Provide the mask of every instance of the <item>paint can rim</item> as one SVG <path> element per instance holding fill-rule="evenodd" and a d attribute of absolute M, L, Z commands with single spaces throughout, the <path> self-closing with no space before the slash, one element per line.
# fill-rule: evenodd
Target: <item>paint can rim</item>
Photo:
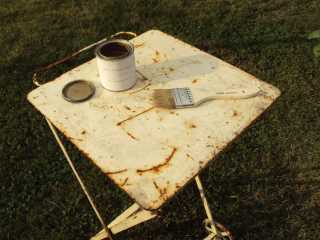
<path fill-rule="evenodd" d="M 134 47 L 132 43 L 126 40 L 120 39 L 116 39 L 114 40 L 110 40 L 98 45 L 95 50 L 95 54 L 98 58 L 106 60 L 114 60 L 123 59 L 130 56 L 134 53 Z M 101 53 L 102 48 L 106 46 L 107 45 L 112 44 L 115 43 L 116 43 L 120 45 L 126 49 L 126 53 L 123 54 L 118 56 L 106 56 Z"/>

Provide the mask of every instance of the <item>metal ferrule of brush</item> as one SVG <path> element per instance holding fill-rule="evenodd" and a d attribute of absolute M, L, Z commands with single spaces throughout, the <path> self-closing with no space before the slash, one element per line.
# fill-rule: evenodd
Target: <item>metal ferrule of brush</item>
<path fill-rule="evenodd" d="M 181 108 L 192 107 L 194 104 L 191 91 L 189 88 L 174 88 L 176 89 L 172 89 L 172 95 L 174 98 L 175 103 L 176 107 L 177 108 Z"/>

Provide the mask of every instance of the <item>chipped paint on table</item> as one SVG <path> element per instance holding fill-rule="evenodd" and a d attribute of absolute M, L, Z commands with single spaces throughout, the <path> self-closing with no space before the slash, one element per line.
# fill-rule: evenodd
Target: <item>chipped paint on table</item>
<path fill-rule="evenodd" d="M 141 206 L 146 209 L 157 209 L 169 199 L 213 159 L 223 149 L 258 117 L 261 113 L 265 111 L 280 94 L 278 89 L 223 61 L 166 34 L 156 30 L 151 30 L 131 40 L 135 46 L 135 52 L 138 82 L 135 87 L 125 92 L 110 92 L 103 89 L 99 81 L 99 77 L 95 58 L 62 75 L 56 79 L 32 91 L 28 96 L 28 100 L 62 132 L 90 159 L 109 177 L 121 188 L 125 191 Z M 221 100 L 209 102 L 197 108 L 170 110 L 156 108 L 152 106 L 151 97 L 151 89 L 162 88 L 185 87 L 206 89 L 213 92 L 241 88 L 258 87 L 264 91 L 266 95 L 244 100 Z M 96 92 L 93 98 L 85 102 L 76 104 L 65 101 L 60 94 L 64 84 L 77 79 L 82 79 L 90 81 L 96 86 Z"/>

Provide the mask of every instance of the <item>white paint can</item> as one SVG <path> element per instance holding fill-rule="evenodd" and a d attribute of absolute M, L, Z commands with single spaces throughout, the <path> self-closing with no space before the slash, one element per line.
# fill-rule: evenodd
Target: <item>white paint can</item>
<path fill-rule="evenodd" d="M 111 40 L 103 43 L 96 48 L 95 53 L 97 61 L 98 69 L 102 86 L 106 89 L 112 91 L 123 91 L 129 89 L 135 85 L 136 81 L 136 71 L 134 53 L 134 46 L 129 41 L 116 39 L 118 40 Z"/>

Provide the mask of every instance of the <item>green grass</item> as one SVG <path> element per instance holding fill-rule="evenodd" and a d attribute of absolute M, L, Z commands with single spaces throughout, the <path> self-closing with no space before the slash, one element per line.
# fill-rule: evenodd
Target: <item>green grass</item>
<path fill-rule="evenodd" d="M 1 29 L 0 34 L 0 108 L 1 112 L 0 119 L 0 239 L 87 239 L 100 229 L 100 225 L 80 189 L 42 117 L 26 100 L 26 94 L 34 88 L 31 82 L 32 73 L 36 68 L 51 63 L 80 48 L 118 31 L 125 30 L 141 33 L 153 28 L 169 33 L 233 64 L 280 88 L 283 95 L 264 116 L 205 170 L 202 177 L 207 189 L 207 195 L 216 219 L 227 225 L 238 239 L 297 239 L 315 240 L 320 239 L 320 106 L 319 63 L 313 59 L 311 42 L 305 39 L 308 33 L 320 27 L 320 5 L 318 0 L 244 0 L 180 1 L 176 0 L 154 1 L 76 1 L 2 0 L 0 6 Z M 117 236 L 116 239 L 198 239 L 206 235 L 201 223 L 205 216 L 194 184 L 189 184 L 180 194 L 163 209 L 163 217 L 149 222 Z M 68 144 L 68 148 L 105 218 L 109 221 L 132 203 L 129 198 L 109 181 L 100 171 Z M 71 62 L 61 67 L 48 77 L 52 78 L 93 55 L 88 53 L 83 59 Z"/>

